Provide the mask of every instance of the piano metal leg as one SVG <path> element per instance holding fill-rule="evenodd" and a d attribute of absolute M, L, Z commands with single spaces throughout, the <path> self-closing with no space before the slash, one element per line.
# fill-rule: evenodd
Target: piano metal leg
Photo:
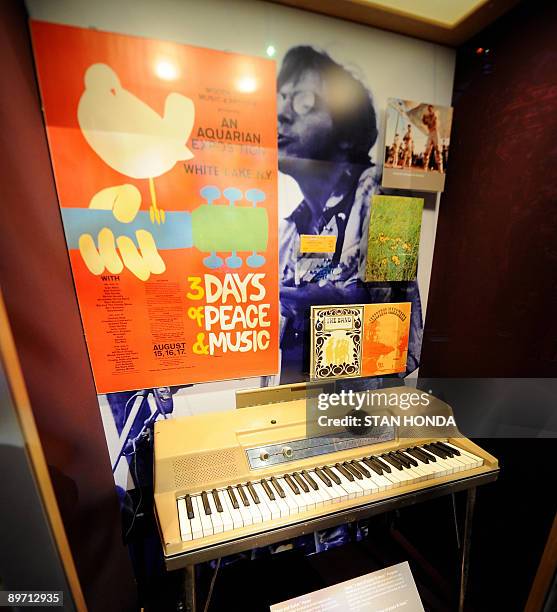
<path fill-rule="evenodd" d="M 452 506 L 454 523 L 455 529 L 455 533 L 458 551 L 459 550 L 460 552 L 461 548 L 460 534 L 457 515 L 457 511 L 456 496 L 454 492 L 451 495 Z"/>
<path fill-rule="evenodd" d="M 471 541 L 472 523 L 476 497 L 476 487 L 468 489 L 467 494 L 465 518 L 462 553 L 460 583 L 459 606 L 458 608 L 459 612 L 464 612 L 464 605 L 468 576 L 470 547 Z"/>
<path fill-rule="evenodd" d="M 184 612 L 196 612 L 196 603 L 195 580 L 195 564 L 187 565 L 184 569 L 184 584 L 183 582 L 184 589 L 183 598 L 184 609 L 183 607 Z"/>

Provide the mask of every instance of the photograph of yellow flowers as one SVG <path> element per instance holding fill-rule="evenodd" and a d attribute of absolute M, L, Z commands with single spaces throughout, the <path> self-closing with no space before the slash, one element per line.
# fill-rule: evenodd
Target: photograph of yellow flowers
<path fill-rule="evenodd" d="M 369 228 L 365 276 L 365 282 L 384 281 L 404 281 L 416 279 L 422 215 L 424 202 L 423 198 L 412 198 L 396 196 L 373 195 Z"/>

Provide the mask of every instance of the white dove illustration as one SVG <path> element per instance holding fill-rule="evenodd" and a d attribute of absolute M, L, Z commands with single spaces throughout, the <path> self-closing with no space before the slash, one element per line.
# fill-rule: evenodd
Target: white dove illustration
<path fill-rule="evenodd" d="M 87 142 L 105 163 L 120 173 L 136 179 L 149 179 L 152 204 L 150 210 L 151 221 L 159 223 L 165 220 L 164 210 L 158 209 L 153 179 L 169 171 L 178 161 L 191 159 L 193 155 L 186 145 L 193 127 L 195 110 L 192 100 L 178 93 L 171 93 L 167 96 L 162 117 L 148 105 L 123 87 L 115 71 L 106 64 L 98 63 L 90 66 L 84 75 L 85 89 L 79 101 L 77 113 L 79 125 Z"/>

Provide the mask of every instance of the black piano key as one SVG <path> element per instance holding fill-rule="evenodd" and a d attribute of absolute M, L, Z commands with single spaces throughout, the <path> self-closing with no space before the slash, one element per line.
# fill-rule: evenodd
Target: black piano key
<path fill-rule="evenodd" d="M 232 487 L 230 486 L 226 488 L 233 507 L 235 509 L 239 509 L 239 504 L 235 495 Z"/>
<path fill-rule="evenodd" d="M 311 486 L 313 490 L 318 490 L 318 485 L 308 472 L 305 470 L 301 470 L 301 474 L 309 485 Z"/>
<path fill-rule="evenodd" d="M 399 470 L 403 470 L 403 464 L 397 459 L 388 454 L 384 454 L 381 458 L 386 462 L 390 463 L 391 465 Z"/>
<path fill-rule="evenodd" d="M 247 486 L 249 492 L 253 499 L 255 503 L 256 504 L 260 504 L 260 500 L 258 495 L 251 482 L 247 482 L 246 486 Z"/>
<path fill-rule="evenodd" d="M 296 482 L 305 493 L 309 493 L 309 488 L 305 481 L 300 475 L 299 473 L 295 472 L 292 475 Z"/>
<path fill-rule="evenodd" d="M 343 467 L 340 463 L 336 463 L 334 466 L 337 471 L 338 471 L 351 482 L 355 481 L 354 480 L 354 477 L 351 472 L 350 472 Z"/>
<path fill-rule="evenodd" d="M 280 498 L 284 498 L 287 496 L 286 495 L 283 489 L 276 479 L 275 477 L 271 477 L 270 480 L 271 483 L 277 492 Z"/>
<path fill-rule="evenodd" d="M 371 458 L 364 458 L 363 461 L 366 465 L 372 469 L 376 474 L 380 475 L 384 474 L 380 466 L 378 466 L 375 462 L 371 461 Z"/>
<path fill-rule="evenodd" d="M 319 468 L 315 468 L 315 472 L 317 475 L 323 482 L 327 487 L 331 487 L 332 483 L 328 476 Z"/>
<path fill-rule="evenodd" d="M 261 484 L 267 495 L 271 501 L 275 501 L 275 496 L 270 486 L 266 480 L 262 478 L 261 483 Z"/>
<path fill-rule="evenodd" d="M 412 448 L 408 448 L 404 451 L 406 455 L 410 455 L 422 463 L 427 464 L 429 464 L 429 459 L 417 449 Z"/>
<path fill-rule="evenodd" d="M 224 511 L 223 510 L 221 502 L 217 489 L 212 489 L 212 494 L 216 509 L 219 513 Z"/>
<path fill-rule="evenodd" d="M 364 477 L 368 478 L 372 475 L 371 474 L 362 464 L 355 461 L 350 461 L 351 465 L 361 473 Z"/>
<path fill-rule="evenodd" d="M 406 449 L 397 452 L 402 456 L 403 454 L 408 460 L 413 467 L 418 467 L 420 463 L 417 459 L 407 452 L 407 449 Z"/>
<path fill-rule="evenodd" d="M 291 477 L 287 473 L 284 477 L 285 480 L 290 487 L 294 493 L 295 495 L 299 495 L 300 491 L 298 487 Z"/>
<path fill-rule="evenodd" d="M 453 453 L 455 455 L 459 456 L 461 455 L 460 451 L 453 447 L 454 448 L 449 447 L 445 444 L 442 442 L 438 442 L 437 444 L 443 446 L 441 447 L 448 451 L 449 452 Z"/>
<path fill-rule="evenodd" d="M 193 507 L 190 495 L 186 495 L 185 497 L 185 501 L 186 505 L 188 519 L 192 519 L 195 517 L 193 509 Z"/>
<path fill-rule="evenodd" d="M 332 472 L 328 466 L 324 466 L 323 470 L 327 475 L 335 484 L 339 485 L 341 484 L 341 480 L 340 479 L 336 474 Z"/>
<path fill-rule="evenodd" d="M 243 488 L 240 484 L 237 484 L 237 489 L 244 506 L 249 506 L 250 504 L 248 499 Z"/>
<path fill-rule="evenodd" d="M 449 458 L 453 458 L 456 454 L 452 452 L 452 450 L 447 447 L 443 446 L 442 447 L 440 442 L 431 443 L 433 447 L 434 446 L 447 454 Z"/>
<path fill-rule="evenodd" d="M 207 494 L 204 490 L 201 494 L 201 497 L 204 509 L 206 515 L 211 515 L 211 510 L 208 499 Z"/>
<path fill-rule="evenodd" d="M 405 467 L 416 467 L 418 466 L 418 462 L 412 457 L 405 453 L 401 451 L 396 451 L 396 455 L 405 465 Z"/>
<path fill-rule="evenodd" d="M 409 460 L 400 453 L 397 451 L 395 451 L 390 453 L 391 457 L 395 458 L 397 460 L 402 464 L 404 468 L 410 468 L 411 464 Z"/>
<path fill-rule="evenodd" d="M 356 479 L 361 480 L 363 479 L 363 475 L 353 466 L 348 463 L 349 462 L 345 462 L 342 464 L 344 468 L 352 474 Z"/>
<path fill-rule="evenodd" d="M 431 453 L 427 451 L 428 450 L 422 447 L 415 447 L 415 448 L 425 455 L 429 460 L 435 462 L 437 461 L 437 457 L 436 457 Z"/>
<path fill-rule="evenodd" d="M 408 454 L 409 454 L 414 457 L 418 460 L 425 464 L 427 464 L 430 462 L 428 457 L 424 454 L 417 448 L 408 448 L 404 450 Z"/>
<path fill-rule="evenodd" d="M 448 458 L 449 456 L 447 452 L 437 447 L 432 444 L 427 444 L 424 448 L 428 450 L 430 452 L 438 456 L 439 458 L 444 459 Z"/>
<path fill-rule="evenodd" d="M 368 461 L 373 465 L 375 465 L 381 472 L 381 476 L 384 472 L 388 471 L 387 470 L 384 463 L 380 461 L 374 456 L 370 456 L 369 458 L 368 456 Z"/>
<path fill-rule="evenodd" d="M 387 462 L 382 461 L 379 457 L 378 458 L 377 456 L 373 457 L 374 461 L 383 469 L 384 472 L 391 473 L 391 466 L 386 463 Z"/>

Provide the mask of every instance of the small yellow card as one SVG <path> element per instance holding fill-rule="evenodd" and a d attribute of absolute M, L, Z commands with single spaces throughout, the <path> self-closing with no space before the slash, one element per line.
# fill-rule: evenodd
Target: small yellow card
<path fill-rule="evenodd" d="M 300 253 L 334 253 L 336 249 L 337 235 L 306 235 L 302 234 L 300 237 Z"/>

